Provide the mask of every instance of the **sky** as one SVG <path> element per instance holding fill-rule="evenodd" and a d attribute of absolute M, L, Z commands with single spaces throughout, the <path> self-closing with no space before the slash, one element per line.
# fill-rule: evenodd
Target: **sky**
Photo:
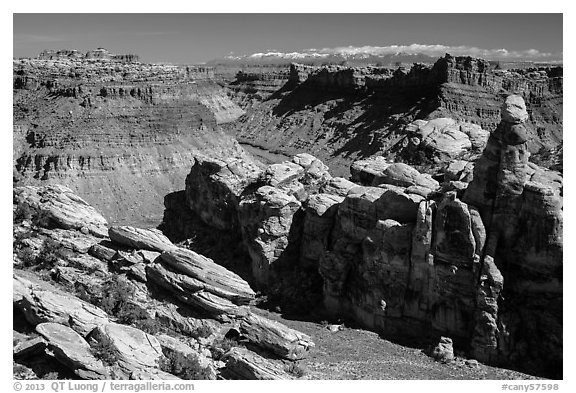
<path fill-rule="evenodd" d="M 76 49 L 83 52 L 102 46 L 114 53 L 137 53 L 143 62 L 166 62 L 178 64 L 200 63 L 232 54 L 241 55 L 270 51 L 290 52 L 316 48 L 333 48 L 353 46 L 386 47 L 392 45 L 407 45 L 418 44 L 433 51 L 432 45 L 483 49 L 488 58 L 494 50 L 502 49 L 524 57 L 545 57 L 557 60 L 562 58 L 562 14 L 316 14 L 19 14 L 13 14 L 13 57 L 34 57 L 43 49 Z"/>

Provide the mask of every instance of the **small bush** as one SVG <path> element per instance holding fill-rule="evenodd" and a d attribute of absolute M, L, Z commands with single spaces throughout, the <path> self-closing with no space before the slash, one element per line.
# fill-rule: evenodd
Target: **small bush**
<path fill-rule="evenodd" d="M 60 251 L 61 245 L 56 241 L 52 239 L 48 238 L 44 240 L 41 250 L 36 259 L 36 264 L 42 267 L 50 268 L 55 266 L 60 258 Z"/>
<path fill-rule="evenodd" d="M 184 354 L 181 352 L 174 352 L 169 353 L 160 359 L 160 369 L 171 374 L 187 380 L 205 380 L 210 379 L 211 373 L 208 367 L 202 367 L 197 356 L 194 354 Z"/>
<path fill-rule="evenodd" d="M 116 317 L 119 323 L 132 325 L 150 334 L 155 334 L 161 331 L 162 327 L 160 323 L 149 316 L 145 309 L 130 301 L 135 297 L 135 288 L 125 279 L 115 276 L 104 283 L 102 287 L 102 298 L 94 303 L 108 313 Z"/>
<path fill-rule="evenodd" d="M 304 376 L 306 372 L 305 373 L 305 369 L 298 364 L 296 363 L 292 363 L 287 365 L 284 367 L 285 372 L 298 378 L 300 378 Z"/>
<path fill-rule="evenodd" d="M 115 364 L 118 360 L 115 349 L 110 339 L 106 336 L 102 335 L 99 339 L 91 348 L 93 354 L 96 358 L 101 360 L 107 365 L 111 365 Z"/>
<path fill-rule="evenodd" d="M 203 325 L 198 327 L 192 332 L 191 331 L 191 336 L 195 338 L 206 338 L 210 336 L 213 332 L 211 328 L 207 325 Z"/>
<path fill-rule="evenodd" d="M 147 333 L 153 335 L 163 331 L 163 326 L 156 320 L 148 317 L 145 319 L 138 320 L 134 322 L 134 326 Z"/>
<path fill-rule="evenodd" d="M 234 340 L 227 338 L 223 337 L 220 339 L 216 340 L 210 345 L 209 349 L 212 355 L 212 359 L 218 360 L 227 352 L 232 348 L 238 346 L 238 342 Z"/>
<path fill-rule="evenodd" d="M 149 318 L 145 310 L 129 300 L 134 298 L 136 293 L 135 289 L 128 280 L 114 276 L 102 285 L 102 296 L 97 305 L 108 313 L 118 318 L 119 322 L 125 324 L 131 324 L 137 321 Z"/>
<path fill-rule="evenodd" d="M 29 247 L 24 247 L 22 248 L 17 250 L 17 254 L 20 260 L 21 260 L 24 267 L 28 267 L 36 265 L 36 258 L 37 256 L 35 252 Z"/>
<path fill-rule="evenodd" d="M 52 239 L 48 238 L 43 241 L 43 242 L 39 252 L 37 254 L 31 247 L 20 245 L 16 252 L 25 267 L 37 266 L 39 268 L 51 268 L 55 266 L 60 258 L 61 254 L 61 244 Z"/>

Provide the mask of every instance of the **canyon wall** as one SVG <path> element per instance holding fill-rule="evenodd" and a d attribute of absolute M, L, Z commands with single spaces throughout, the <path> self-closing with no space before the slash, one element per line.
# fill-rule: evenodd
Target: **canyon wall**
<path fill-rule="evenodd" d="M 220 131 L 221 124 L 236 120 L 243 112 L 213 80 L 213 70 L 203 67 L 182 67 L 68 58 L 64 60 L 39 60 L 23 59 L 14 61 L 14 177 L 18 184 L 57 183 L 67 185 L 99 209 L 113 222 L 129 222 L 156 226 L 161 221 L 163 196 L 179 189 L 195 157 L 203 155 L 241 157 L 250 160 L 235 140 Z"/>
<path fill-rule="evenodd" d="M 259 96 L 258 84 L 250 84 L 240 78 L 233 83 L 233 96 L 247 111 L 233 127 L 226 127 L 240 142 L 290 155 L 305 152 L 311 153 L 326 162 L 336 175 L 346 175 L 348 166 L 354 161 L 378 154 L 395 160 L 399 145 L 403 143 L 405 126 L 418 119 L 428 120 L 447 117 L 476 124 L 486 130 L 493 131 L 500 121 L 500 106 L 507 94 L 520 94 L 526 102 L 529 115 L 526 125 L 529 136 L 528 146 L 532 153 L 549 150 L 562 145 L 562 126 L 563 80 L 561 67 L 517 70 L 500 70 L 481 59 L 446 55 L 431 66 L 416 64 L 409 68 L 390 69 L 376 66 L 352 67 L 332 65 L 327 66 L 291 65 L 286 83 L 274 94 L 265 93 L 261 102 L 252 99 L 247 103 L 245 89 L 249 89 L 255 98 Z M 265 79 L 265 67 L 257 78 Z"/>

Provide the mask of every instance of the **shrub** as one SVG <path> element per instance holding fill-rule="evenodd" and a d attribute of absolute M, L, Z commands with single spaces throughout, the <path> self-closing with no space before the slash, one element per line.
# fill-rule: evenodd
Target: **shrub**
<path fill-rule="evenodd" d="M 118 360 L 115 349 L 111 341 L 107 336 L 101 335 L 98 340 L 91 348 L 92 353 L 96 358 L 101 360 L 107 365 L 111 365 L 115 364 Z"/>
<path fill-rule="evenodd" d="M 211 373 L 209 367 L 204 367 L 200 364 L 198 356 L 194 354 L 185 354 L 181 352 L 172 351 L 160 359 L 159 365 L 161 370 L 177 376 L 183 379 L 190 380 L 203 380 L 210 379 Z"/>
<path fill-rule="evenodd" d="M 162 331 L 163 327 L 157 320 L 147 317 L 145 319 L 141 319 L 134 322 L 134 326 L 147 333 L 153 335 L 158 333 Z"/>
<path fill-rule="evenodd" d="M 213 332 L 211 328 L 209 326 L 205 325 L 201 325 L 195 329 L 191 332 L 191 336 L 195 338 L 206 338 L 210 336 Z"/>
<path fill-rule="evenodd" d="M 284 367 L 284 371 L 291 375 L 296 376 L 294 377 L 300 378 L 304 376 L 305 374 L 305 369 L 298 364 L 296 363 L 292 363 L 290 364 L 289 364 Z"/>
<path fill-rule="evenodd" d="M 136 311 L 135 306 L 130 303 L 129 299 L 133 298 L 135 294 L 135 290 L 127 280 L 115 276 L 103 283 L 102 290 L 102 297 L 100 300 L 98 305 L 106 312 L 115 316 L 124 321 L 123 323 L 130 323 L 137 319 L 135 315 Z"/>
<path fill-rule="evenodd" d="M 212 355 L 213 359 L 218 360 L 227 352 L 232 348 L 238 346 L 238 342 L 232 339 L 227 338 L 223 337 L 213 341 L 209 348 Z"/>
<path fill-rule="evenodd" d="M 19 245 L 21 248 L 17 249 L 17 254 L 25 267 L 36 266 L 40 268 L 51 268 L 55 266 L 60 258 L 61 254 L 61 245 L 56 241 L 47 237 L 43 242 L 38 253 L 34 252 L 31 247 Z"/>
<path fill-rule="evenodd" d="M 157 334 L 161 329 L 160 323 L 149 316 L 145 309 L 130 301 L 135 295 L 135 288 L 125 279 L 115 276 L 104 283 L 102 287 L 102 298 L 94 303 L 108 313 L 116 317 L 119 323 L 132 325 L 150 334 Z"/>
<path fill-rule="evenodd" d="M 55 266 L 57 262 L 60 258 L 60 250 L 61 246 L 59 242 L 49 238 L 44 240 L 41 250 L 36 259 L 36 263 L 42 267 L 51 267 Z"/>

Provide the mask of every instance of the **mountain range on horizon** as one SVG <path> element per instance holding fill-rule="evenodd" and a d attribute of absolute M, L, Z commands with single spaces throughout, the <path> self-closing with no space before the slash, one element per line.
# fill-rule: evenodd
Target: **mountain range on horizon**
<path fill-rule="evenodd" d="M 509 62 L 524 62 L 562 64 L 562 53 L 554 54 L 531 49 L 520 51 L 516 51 L 504 49 L 484 49 L 473 47 L 459 46 L 411 44 L 410 45 L 370 46 L 353 46 L 317 49 L 313 48 L 300 51 L 284 52 L 276 50 L 269 50 L 252 54 L 236 55 L 232 53 L 226 56 L 208 61 L 206 64 L 271 64 L 295 62 L 315 63 L 319 62 L 335 64 L 343 62 L 350 64 L 355 62 L 365 64 L 380 64 L 385 65 L 399 63 L 433 63 L 440 57 L 447 53 L 457 56 L 467 56 L 483 58 L 490 61 Z"/>

